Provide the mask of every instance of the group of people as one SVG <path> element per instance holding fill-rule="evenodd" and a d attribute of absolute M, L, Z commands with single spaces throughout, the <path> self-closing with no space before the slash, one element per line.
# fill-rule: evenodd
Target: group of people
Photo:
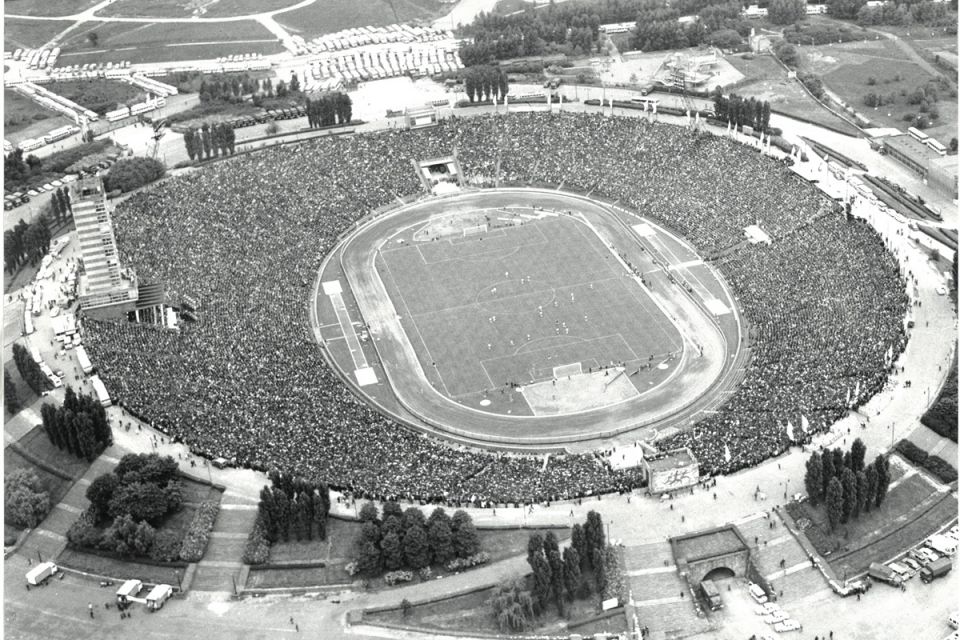
<path fill-rule="evenodd" d="M 859 380 L 864 399 L 883 384 L 887 348 L 901 349 L 906 300 L 896 264 L 870 229 L 826 211 L 824 198 L 778 163 L 725 139 L 636 119 L 577 114 L 529 113 L 445 120 L 436 128 L 331 138 L 262 151 L 173 178 L 122 203 L 113 216 L 123 263 L 134 266 L 142 280 L 164 283 L 175 302 L 185 295 L 198 302 L 198 320 L 174 332 L 143 325 L 86 320 L 86 346 L 111 394 L 136 414 L 204 456 L 230 458 L 257 468 L 279 467 L 363 497 L 483 504 L 541 502 L 629 490 L 641 482 L 640 470 L 613 470 L 602 456 L 587 454 L 538 456 L 501 454 L 456 447 L 389 421 L 352 394 L 327 364 L 309 326 L 308 298 L 321 261 L 356 220 L 373 211 L 423 191 L 411 161 L 455 153 L 467 178 L 484 183 L 548 184 L 616 200 L 679 231 L 705 254 L 726 254 L 718 265 L 735 290 L 754 336 L 753 359 L 743 382 L 721 411 L 666 444 L 691 446 L 706 472 L 721 473 L 759 462 L 787 446 L 781 422 L 805 413 L 814 429 L 822 429 L 843 411 L 846 389 Z M 744 227 L 759 222 L 773 240 L 771 246 L 743 245 Z"/>

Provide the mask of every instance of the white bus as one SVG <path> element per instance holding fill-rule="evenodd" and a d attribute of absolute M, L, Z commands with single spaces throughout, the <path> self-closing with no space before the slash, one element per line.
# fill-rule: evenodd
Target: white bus
<path fill-rule="evenodd" d="M 910 136 L 919 141 L 924 143 L 928 140 L 929 136 L 918 129 L 913 127 L 909 127 L 907 131 Z"/>
<path fill-rule="evenodd" d="M 94 375 L 90 379 L 91 383 L 102 406 L 107 407 L 111 406 L 112 402 L 105 386 L 99 376 Z"/>
<path fill-rule="evenodd" d="M 80 366 L 83 373 L 88 375 L 92 373 L 94 369 L 83 346 L 77 346 L 75 352 Z"/>
<path fill-rule="evenodd" d="M 941 143 L 937 140 L 929 137 L 926 141 L 926 145 L 932 150 L 941 156 L 947 156 L 947 147 Z"/>

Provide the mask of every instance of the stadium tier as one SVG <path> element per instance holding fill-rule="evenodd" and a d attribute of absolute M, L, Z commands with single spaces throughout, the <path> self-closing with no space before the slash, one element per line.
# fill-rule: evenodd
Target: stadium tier
<path fill-rule="evenodd" d="M 739 386 L 719 410 L 661 445 L 691 447 L 705 473 L 728 473 L 783 452 L 789 443 L 783 427 L 788 420 L 809 428 L 797 438 L 808 438 L 878 391 L 886 381 L 888 356 L 902 351 L 907 297 L 897 264 L 870 227 L 835 211 L 834 203 L 790 172 L 785 164 L 721 137 L 639 119 L 577 114 L 527 113 L 446 120 L 433 128 L 321 139 L 237 157 L 166 181 L 123 202 L 113 215 L 123 264 L 133 264 L 144 280 L 165 283 L 175 300 L 187 295 L 203 302 L 203 319 L 174 332 L 134 324 L 88 321 L 87 350 L 111 396 L 133 412 L 210 458 L 225 457 L 256 468 L 278 467 L 371 497 L 508 502 L 568 498 L 627 489 L 639 483 L 639 470 L 613 470 L 599 454 L 537 456 L 506 455 L 453 447 L 387 420 L 354 395 L 328 365 L 309 325 L 308 299 L 319 263 L 357 219 L 404 196 L 424 194 L 413 162 L 455 152 L 470 184 L 557 185 L 568 191 L 597 194 L 653 218 L 681 234 L 718 268 L 733 288 L 750 329 L 752 359 Z M 771 239 L 770 245 L 745 243 L 744 228 L 759 225 Z"/>

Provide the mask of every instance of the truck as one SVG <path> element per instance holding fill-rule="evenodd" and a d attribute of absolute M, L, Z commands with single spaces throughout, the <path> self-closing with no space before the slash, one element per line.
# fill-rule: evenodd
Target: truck
<path fill-rule="evenodd" d="M 53 575 L 59 571 L 58 566 L 51 562 L 41 562 L 26 573 L 26 578 L 27 584 L 35 586 L 40 585 Z"/>
<path fill-rule="evenodd" d="M 78 346 L 75 351 L 78 362 L 84 374 L 89 375 L 94 370 L 91 362 L 83 346 Z"/>
<path fill-rule="evenodd" d="M 902 582 L 899 576 L 891 569 L 885 565 L 875 562 L 870 564 L 868 571 L 868 575 L 872 578 L 879 581 L 885 582 L 894 586 L 899 586 Z"/>
<path fill-rule="evenodd" d="M 146 598 L 146 605 L 149 611 L 154 611 L 163 607 L 163 605 L 171 596 L 173 592 L 172 586 L 165 584 L 158 584 L 150 591 Z"/>
<path fill-rule="evenodd" d="M 714 582 L 710 580 L 703 580 L 700 584 L 701 591 L 708 604 L 709 608 L 713 611 L 723 608 L 723 604 L 718 590 Z"/>
<path fill-rule="evenodd" d="M 143 587 L 142 581 L 137 579 L 129 579 L 124 582 L 117 591 L 116 594 L 117 602 L 121 604 L 125 604 L 132 598 L 136 598 Z"/>
<path fill-rule="evenodd" d="M 952 569 L 952 563 L 949 557 L 942 557 L 926 566 L 922 567 L 920 571 L 920 578 L 925 583 L 929 583 L 936 579 L 945 575 Z"/>

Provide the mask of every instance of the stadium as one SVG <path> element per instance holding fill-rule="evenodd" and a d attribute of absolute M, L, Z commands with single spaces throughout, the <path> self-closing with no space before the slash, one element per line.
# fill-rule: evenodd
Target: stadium
<path fill-rule="evenodd" d="M 280 467 L 365 496 L 476 503 L 550 500 L 626 490 L 640 483 L 638 469 L 614 470 L 603 456 L 611 444 L 645 440 L 664 450 L 688 445 L 706 474 L 728 473 L 760 462 L 817 433 L 879 391 L 905 342 L 906 285 L 879 235 L 788 169 L 788 163 L 721 136 L 640 118 L 541 112 L 450 119 L 417 131 L 391 130 L 289 145 L 230 159 L 168 180 L 120 204 L 114 217 L 122 260 L 135 266 L 143 280 L 164 283 L 172 300 L 198 300 L 198 319 L 173 332 L 135 324 L 87 320 L 87 346 L 112 394 L 129 410 L 205 456 L 227 458 L 254 468 Z M 422 162 L 451 157 L 458 185 L 440 196 L 423 177 Z"/>

